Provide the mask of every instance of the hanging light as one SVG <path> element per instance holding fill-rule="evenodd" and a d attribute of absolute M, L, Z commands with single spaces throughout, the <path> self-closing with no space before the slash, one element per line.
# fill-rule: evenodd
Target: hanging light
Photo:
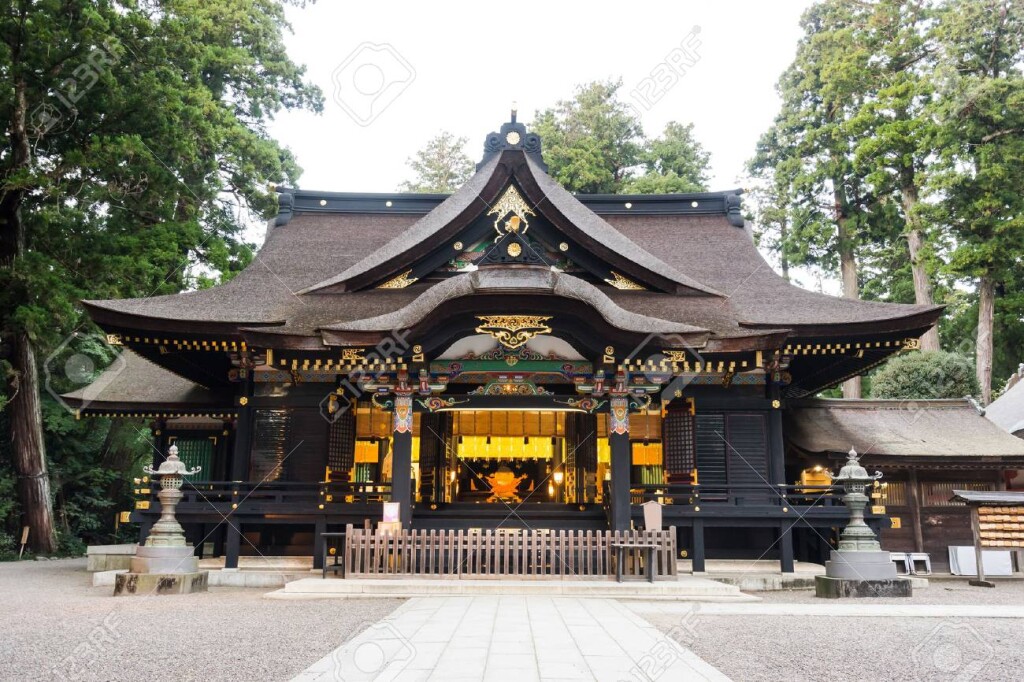
<path fill-rule="evenodd" d="M 491 437 L 489 434 L 486 438 L 486 445 L 491 445 L 492 441 Z"/>
<path fill-rule="evenodd" d="M 550 483 L 549 482 L 548 488 L 548 492 L 549 496 L 553 498 L 555 494 L 554 484 Z"/>
<path fill-rule="evenodd" d="M 524 436 L 523 441 L 524 445 L 529 445 L 530 441 L 529 436 Z"/>
<path fill-rule="evenodd" d="M 553 479 L 555 484 L 561 486 L 564 480 L 564 473 L 560 468 L 553 473 Z"/>

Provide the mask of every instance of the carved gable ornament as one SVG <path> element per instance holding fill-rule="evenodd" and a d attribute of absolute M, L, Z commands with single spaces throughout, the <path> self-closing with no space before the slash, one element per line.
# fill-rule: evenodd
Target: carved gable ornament
<path fill-rule="evenodd" d="M 487 215 L 496 215 L 494 226 L 498 236 L 496 241 L 508 233 L 517 233 L 521 235 L 525 234 L 529 226 L 527 216 L 536 216 L 535 212 L 531 209 L 516 188 L 510 184 L 497 202 L 492 206 Z"/>

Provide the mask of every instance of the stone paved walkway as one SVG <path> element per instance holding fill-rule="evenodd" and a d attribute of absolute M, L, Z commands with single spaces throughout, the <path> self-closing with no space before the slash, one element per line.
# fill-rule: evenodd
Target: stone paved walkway
<path fill-rule="evenodd" d="M 511 680 L 525 682 L 532 680 L 687 681 L 714 680 L 728 682 L 728 678 L 629 609 L 614 600 L 549 597 L 480 596 L 413 598 L 389 615 L 297 676 L 295 681 L 418 680 Z"/>

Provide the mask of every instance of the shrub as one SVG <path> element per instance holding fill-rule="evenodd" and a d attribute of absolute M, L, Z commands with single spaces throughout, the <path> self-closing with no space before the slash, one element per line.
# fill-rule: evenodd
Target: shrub
<path fill-rule="evenodd" d="M 873 377 L 871 384 L 872 397 L 911 400 L 957 398 L 980 393 L 979 386 L 972 361 L 964 356 L 944 351 L 929 351 L 903 354 L 889 360 Z"/>

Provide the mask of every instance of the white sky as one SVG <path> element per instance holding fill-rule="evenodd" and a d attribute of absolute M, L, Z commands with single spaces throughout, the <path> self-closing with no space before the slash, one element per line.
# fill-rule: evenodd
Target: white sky
<path fill-rule="evenodd" d="M 736 187 L 746 159 L 752 155 L 756 139 L 769 126 L 779 104 L 773 85 L 795 54 L 799 17 L 811 0 L 667 2 L 532 2 L 498 3 L 348 2 L 323 0 L 304 9 L 288 9 L 295 33 L 287 39 L 291 57 L 308 68 L 308 77 L 324 89 L 326 104 L 324 114 L 287 113 L 272 124 L 272 134 L 295 152 L 304 172 L 299 184 L 304 188 L 337 191 L 392 191 L 410 175 L 405 160 L 442 128 L 468 139 L 467 151 L 478 159 L 485 135 L 507 120 L 511 102 L 518 102 L 521 122 L 531 122 L 534 112 L 571 96 L 577 83 L 622 76 L 624 99 L 684 41 L 699 58 L 648 111 L 639 105 L 646 134 L 656 135 L 669 120 L 694 123 L 696 136 L 712 154 L 712 191 Z M 392 67 L 381 70 L 391 79 L 410 74 L 386 52 L 358 51 L 363 42 L 389 46 L 415 71 L 410 82 L 385 88 L 377 104 L 392 100 L 368 125 L 358 125 L 336 100 L 332 73 L 357 51 L 346 72 L 363 91 L 376 92 L 375 69 L 390 59 Z M 359 117 L 372 99 L 349 88 L 345 91 Z M 686 37 L 695 25 L 701 28 L 695 39 Z"/>

